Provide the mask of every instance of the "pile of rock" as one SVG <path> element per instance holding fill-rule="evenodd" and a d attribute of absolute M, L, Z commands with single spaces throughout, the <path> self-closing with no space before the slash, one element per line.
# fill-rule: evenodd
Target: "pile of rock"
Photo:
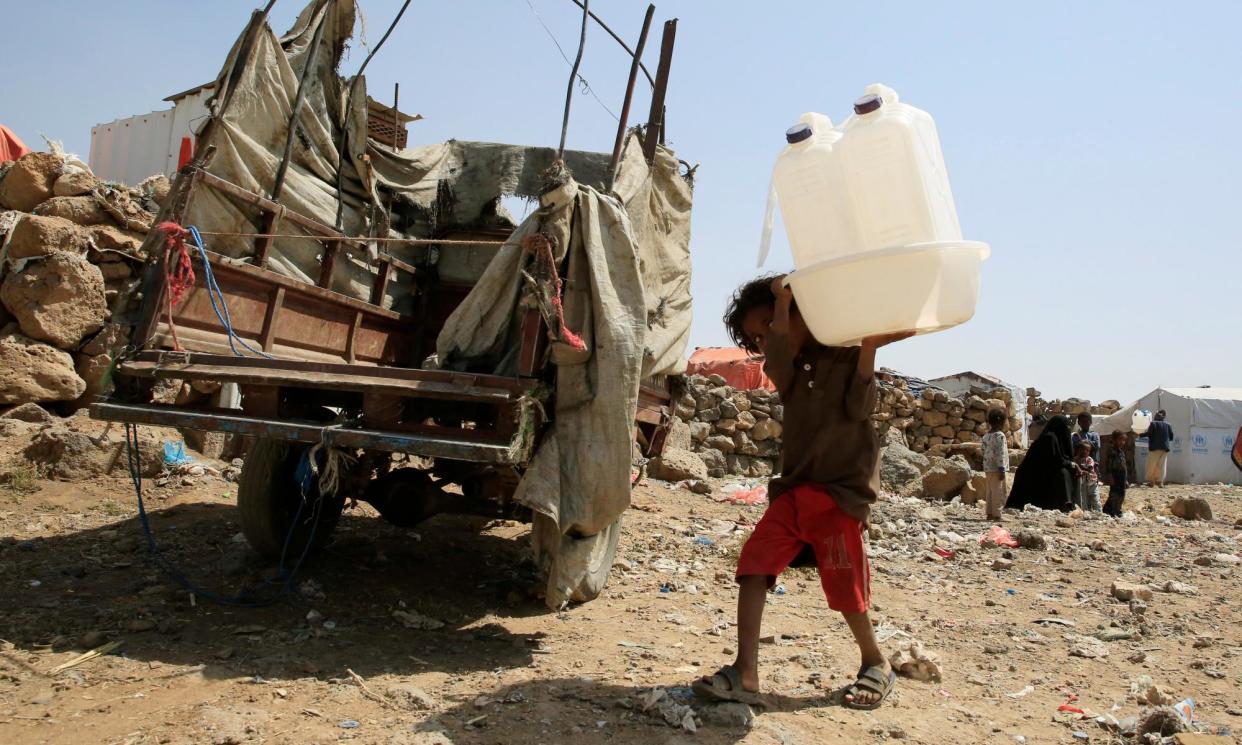
<path fill-rule="evenodd" d="M 1089 413 L 1095 415 L 1110 415 L 1120 410 L 1122 405 L 1116 400 L 1107 400 L 1093 406 L 1090 400 L 1072 397 L 1064 400 L 1044 400 L 1040 391 L 1034 388 L 1027 388 L 1027 411 L 1030 416 L 1035 417 L 1041 416 L 1047 418 L 1058 415 L 1062 415 L 1072 419 L 1083 413 Z"/>
<path fill-rule="evenodd" d="M 939 453 L 938 448 L 966 443 L 978 443 L 989 430 L 987 416 L 992 409 L 1003 410 L 1007 416 L 1004 430 L 1009 447 L 1018 447 L 1024 422 L 1017 416 L 1010 391 L 1002 386 L 991 390 L 986 398 L 972 394 L 957 399 L 945 391 L 934 387 L 927 387 L 916 393 L 910 389 L 907 380 L 898 377 L 892 380 L 880 379 L 877 409 L 872 418 L 882 436 L 890 429 L 901 431 L 913 451 Z"/>
<path fill-rule="evenodd" d="M 0 273 L 0 405 L 62 402 L 67 410 L 86 404 L 107 387 L 111 356 L 128 342 L 131 329 L 113 321 L 126 318 L 139 302 L 138 277 L 146 258 L 141 250 L 156 213 L 168 196 L 170 185 L 165 176 L 152 177 L 133 189 L 100 181 L 83 163 L 58 152 L 33 152 L 0 167 Z"/>
<path fill-rule="evenodd" d="M 675 420 L 666 443 L 664 456 L 654 463 L 653 476 L 670 480 L 731 476 L 766 477 L 779 470 L 783 409 L 779 394 L 763 389 L 744 391 L 726 386 L 723 376 L 714 375 L 707 378 L 695 376 L 689 378 L 688 390 L 677 403 Z M 689 464 L 688 468 L 670 470 L 673 463 Z"/>

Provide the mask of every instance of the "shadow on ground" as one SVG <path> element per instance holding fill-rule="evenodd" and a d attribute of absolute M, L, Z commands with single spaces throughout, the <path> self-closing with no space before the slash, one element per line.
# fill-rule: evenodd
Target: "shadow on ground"
<path fill-rule="evenodd" d="M 810 742 L 786 731 L 772 714 L 831 706 L 833 698 L 825 694 L 798 698 L 780 697 L 770 700 L 768 708 L 751 710 L 740 704 L 711 704 L 695 700 L 687 689 L 670 689 L 653 705 L 651 688 L 583 678 L 550 678 L 509 685 L 488 693 L 484 699 L 464 702 L 445 711 L 415 729 L 443 731 L 455 745 L 526 745 L 563 741 L 625 743 L 661 745 L 728 745 L 739 742 L 754 728 L 772 731 L 776 741 L 795 743 Z M 695 710 L 696 731 L 692 733 L 675 723 L 687 704 Z"/>
<path fill-rule="evenodd" d="M 158 566 L 149 553 L 137 517 L 98 528 L 23 541 L 0 538 L 0 638 L 24 650 L 83 651 L 110 640 L 123 640 L 120 655 L 176 665 L 202 665 L 202 675 L 222 678 L 257 675 L 270 680 L 344 676 L 346 667 L 362 675 L 438 671 L 454 673 L 529 665 L 539 635 L 513 635 L 498 625 L 477 623 L 492 613 L 510 617 L 548 613 L 527 591 L 535 582 L 525 537 L 504 538 L 484 533 L 485 519 L 441 515 L 411 531 L 392 527 L 378 518 L 345 514 L 331 545 L 308 561 L 297 576 L 297 588 L 267 608 L 231 607 L 191 597 Z M 233 597 L 248 587 L 270 596 L 275 566 L 239 543 L 236 508 L 226 505 L 188 504 L 150 513 L 160 550 L 201 589 Z M 399 609 L 444 622 L 442 629 L 408 629 L 392 616 Z"/>

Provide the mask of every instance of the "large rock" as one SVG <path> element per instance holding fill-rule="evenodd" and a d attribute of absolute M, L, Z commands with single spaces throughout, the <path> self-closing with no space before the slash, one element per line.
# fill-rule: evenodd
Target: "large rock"
<path fill-rule="evenodd" d="M 1129 583 L 1119 579 L 1112 582 L 1111 591 L 1112 596 L 1118 600 L 1125 602 L 1129 602 L 1134 600 L 1149 601 L 1153 599 L 1153 594 L 1150 588 L 1144 585 Z"/>
<path fill-rule="evenodd" d="M 1187 520 L 1213 520 L 1213 514 L 1210 504 L 1203 497 L 1190 497 L 1178 496 L 1169 506 L 1169 510 L 1175 516 Z"/>
<path fill-rule="evenodd" d="M 694 421 L 688 424 L 690 431 L 692 441 L 696 443 L 702 443 L 711 435 L 712 431 L 711 425 L 707 423 Z"/>
<path fill-rule="evenodd" d="M 112 224 L 108 212 L 91 196 L 78 196 L 76 197 L 54 197 L 44 202 L 36 208 L 35 214 L 46 216 L 60 217 L 82 226 L 90 226 Z"/>
<path fill-rule="evenodd" d="M 23 333 L 34 339 L 51 343 L 63 349 L 73 348 L 87 335 L 101 329 L 107 314 L 103 276 L 99 269 L 80 256 L 66 252 L 57 252 L 31 263 L 24 271 L 11 274 L 0 287 L 0 301 L 18 321 Z"/>
<path fill-rule="evenodd" d="M 54 422 L 54 417 L 47 411 L 37 404 L 33 403 L 26 403 L 14 406 L 0 414 L 0 419 L 20 421 L 28 423 L 42 424 Z"/>
<path fill-rule="evenodd" d="M 783 430 L 782 424 L 774 419 L 769 418 L 757 421 L 750 433 L 751 439 L 757 442 L 761 442 L 780 438 Z"/>
<path fill-rule="evenodd" d="M 11 167 L 0 183 L 0 207 L 26 212 L 30 212 L 38 205 L 51 197 L 54 184 L 59 175 L 62 164 L 61 158 L 50 153 L 42 152 L 32 152 L 25 155 Z"/>
<path fill-rule="evenodd" d="M 932 499 L 949 499 L 960 494 L 973 474 L 970 464 L 959 455 L 951 458 L 934 460 L 931 467 L 923 476 L 923 496 Z"/>
<path fill-rule="evenodd" d="M 717 450 L 726 455 L 735 452 L 736 446 L 733 438 L 725 435 L 713 435 L 707 438 L 705 445 L 706 447 Z"/>
<path fill-rule="evenodd" d="M 127 254 L 141 255 L 141 248 L 145 237 L 140 232 L 123 230 L 112 225 L 96 225 L 88 229 L 91 240 L 97 250 L 104 251 L 119 251 Z"/>
<path fill-rule="evenodd" d="M 69 481 L 81 481 L 112 473 L 126 473 L 128 468 L 123 430 L 104 435 L 91 434 L 99 425 L 81 412 L 77 416 L 46 428 L 38 433 L 22 454 L 48 477 Z M 138 436 L 141 474 L 145 477 L 157 476 L 163 469 L 163 442 L 181 440 L 180 435 L 174 430 L 140 427 Z"/>
<path fill-rule="evenodd" d="M 882 450 L 880 460 L 880 476 L 882 486 L 890 491 L 901 494 L 917 491 L 920 480 L 931 465 L 928 458 L 909 449 L 904 443 L 904 438 L 898 441 L 901 434 L 890 428 L 888 444 Z M 897 437 L 891 436 L 896 432 Z"/>
<path fill-rule="evenodd" d="M 68 353 L 16 333 L 14 327 L 8 326 L 0 339 L 0 404 L 18 404 L 40 401 L 65 401 L 78 399 L 86 389 L 86 384 L 75 372 L 73 359 Z"/>
<path fill-rule="evenodd" d="M 164 207 L 170 194 L 172 185 L 168 177 L 162 174 L 158 174 L 149 177 L 138 184 L 135 188 L 159 207 Z"/>
<path fill-rule="evenodd" d="M 726 475 L 727 463 L 726 456 L 718 450 L 710 448 L 706 448 L 701 450 L 697 453 L 700 457 L 705 465 L 709 476 L 715 478 L 721 478 Z"/>
<path fill-rule="evenodd" d="M 86 406 L 100 397 L 105 396 L 111 392 L 113 386 L 109 373 L 111 366 L 111 359 L 107 354 L 93 355 L 78 354 L 76 361 L 75 368 L 78 375 L 86 384 L 85 390 L 79 401 L 80 406 Z"/>
<path fill-rule="evenodd" d="M 982 473 L 974 473 L 971 477 L 962 491 L 960 496 L 963 504 L 972 505 L 981 500 L 986 499 L 987 479 L 986 474 Z"/>
<path fill-rule="evenodd" d="M 65 173 L 57 178 L 53 186 L 53 195 L 70 197 L 86 195 L 103 184 L 97 177 L 90 173 L 78 170 Z"/>
<path fill-rule="evenodd" d="M 947 413 L 940 411 L 933 410 L 927 411 L 923 414 L 922 421 L 925 426 L 933 428 L 939 427 L 944 425 L 948 422 L 948 417 Z"/>
<path fill-rule="evenodd" d="M 686 480 L 702 480 L 708 477 L 706 464 L 700 456 L 687 450 L 666 447 L 661 455 L 651 460 L 647 472 L 654 478 L 674 482 Z"/>
<path fill-rule="evenodd" d="M 31 215 L 24 215 L 13 229 L 9 245 L 9 258 L 18 259 L 44 256 L 59 250 L 77 253 L 84 251 L 87 245 L 87 234 L 77 225 L 63 218 Z"/>
<path fill-rule="evenodd" d="M 664 448 L 688 451 L 691 450 L 692 441 L 690 425 L 678 418 L 674 417 L 666 435 Z"/>

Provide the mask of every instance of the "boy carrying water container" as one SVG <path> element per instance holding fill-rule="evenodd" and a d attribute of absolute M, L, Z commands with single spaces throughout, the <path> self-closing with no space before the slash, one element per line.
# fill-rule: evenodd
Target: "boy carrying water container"
<path fill-rule="evenodd" d="M 740 288 L 731 300 L 724 321 L 738 346 L 766 357 L 765 370 L 780 392 L 785 409 L 782 451 L 783 471 L 769 486 L 770 501 L 767 510 L 741 551 L 735 576 L 739 585 L 737 658 L 714 674 L 693 682 L 695 693 L 709 699 L 759 703 L 758 647 L 766 594 L 774 585 L 776 576 L 796 561 L 816 564 L 830 609 L 842 613 L 862 656 L 857 680 L 845 692 L 844 705 L 860 709 L 877 709 L 892 690 L 897 677 L 879 647 L 869 617 L 870 581 L 868 560 L 863 548 L 863 533 L 879 488 L 878 460 L 880 445 L 870 418 L 878 398 L 873 365 L 877 348 L 911 335 L 906 333 L 867 338 L 857 347 L 825 347 L 815 341 L 794 304 L 791 292 L 780 277 L 756 279 Z"/>

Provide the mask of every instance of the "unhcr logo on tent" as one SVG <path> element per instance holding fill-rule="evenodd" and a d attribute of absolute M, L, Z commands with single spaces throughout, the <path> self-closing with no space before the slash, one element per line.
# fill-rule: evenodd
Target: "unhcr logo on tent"
<path fill-rule="evenodd" d="M 1233 449 L 1236 441 L 1234 436 L 1230 435 L 1226 435 L 1223 439 L 1222 454 L 1227 456 L 1231 455 Z"/>
<path fill-rule="evenodd" d="M 1182 452 L 1182 440 L 1180 436 L 1175 436 L 1171 444 L 1171 448 L 1172 452 L 1177 453 Z"/>
<path fill-rule="evenodd" d="M 1208 454 L 1207 437 L 1202 434 L 1195 434 L 1192 438 L 1192 453 L 1199 454 Z"/>

